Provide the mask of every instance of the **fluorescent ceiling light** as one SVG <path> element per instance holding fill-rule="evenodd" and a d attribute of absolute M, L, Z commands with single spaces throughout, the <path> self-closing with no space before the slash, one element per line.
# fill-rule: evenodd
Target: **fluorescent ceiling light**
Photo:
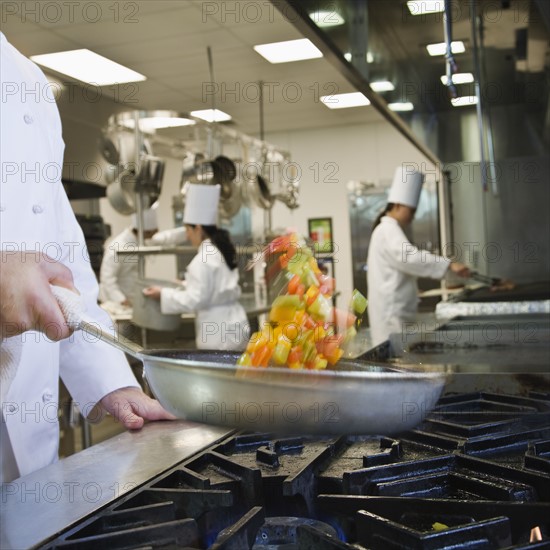
<path fill-rule="evenodd" d="M 309 39 L 299 39 L 295 40 L 258 45 L 254 46 L 254 50 L 271 63 L 284 63 L 324 57 L 322 53 Z"/>
<path fill-rule="evenodd" d="M 474 82 L 474 77 L 472 73 L 457 73 L 452 75 L 452 80 L 453 84 L 461 84 L 470 83 Z M 447 85 L 447 76 L 442 74 L 441 78 L 441 82 L 445 85 Z"/>
<path fill-rule="evenodd" d="M 98 54 L 86 49 L 80 49 L 48 54 L 44 54 L 31 56 L 31 59 L 38 64 L 51 69 L 68 76 L 89 84 L 101 86 L 146 80 L 145 76 Z"/>
<path fill-rule="evenodd" d="M 451 102 L 454 107 L 467 106 L 473 106 L 477 104 L 478 102 L 477 96 L 462 96 L 452 99 L 451 98 Z"/>
<path fill-rule="evenodd" d="M 158 129 L 165 128 L 187 126 L 196 124 L 196 122 L 190 119 L 177 117 L 159 116 L 157 117 L 145 117 L 139 119 L 139 127 L 142 132 L 152 132 Z M 135 121 L 131 118 L 126 118 L 120 123 L 127 128 L 134 129 L 135 125 Z"/>
<path fill-rule="evenodd" d="M 427 45 L 426 47 L 430 56 L 437 56 L 446 54 L 446 42 L 436 43 Z M 451 44 L 451 51 L 453 54 L 464 53 L 465 49 L 464 43 L 461 41 L 453 41 Z"/>
<path fill-rule="evenodd" d="M 396 112 L 401 112 L 410 111 L 414 109 L 414 105 L 410 102 L 395 102 L 397 103 L 392 103 L 388 104 L 388 108 L 393 111 Z"/>
<path fill-rule="evenodd" d="M 352 93 L 348 93 L 324 96 L 321 96 L 320 99 L 328 108 L 333 109 L 351 108 L 352 107 L 366 106 L 370 105 L 370 101 L 360 92 L 354 92 Z"/>
<path fill-rule="evenodd" d="M 426 14 L 443 12 L 445 8 L 445 4 L 444 0 L 410 0 L 406 3 L 409 10 L 412 15 L 424 15 Z"/>
<path fill-rule="evenodd" d="M 204 120 L 208 122 L 222 122 L 231 120 L 232 118 L 229 114 L 217 109 L 207 109 L 203 110 L 190 111 L 191 116 Z"/>
<path fill-rule="evenodd" d="M 309 16 L 315 23 L 319 28 L 325 28 L 337 26 L 344 24 L 345 22 L 344 18 L 336 11 L 321 10 L 309 13 Z"/>
<path fill-rule="evenodd" d="M 393 91 L 395 88 L 392 82 L 388 81 L 380 81 L 376 82 L 371 82 L 370 85 L 371 89 L 376 92 L 382 92 Z"/>
<path fill-rule="evenodd" d="M 374 57 L 372 53 L 367 51 L 366 58 L 367 63 L 373 63 L 374 61 Z M 346 52 L 345 54 L 344 52 L 344 58 L 347 60 L 345 61 L 351 62 L 352 58 L 352 54 L 350 52 Z"/>

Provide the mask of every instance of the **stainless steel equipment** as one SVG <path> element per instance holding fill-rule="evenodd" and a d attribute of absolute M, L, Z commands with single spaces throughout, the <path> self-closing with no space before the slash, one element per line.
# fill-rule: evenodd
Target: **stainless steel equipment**
<path fill-rule="evenodd" d="M 335 370 L 318 371 L 272 368 L 236 367 L 238 353 L 214 351 L 160 350 L 148 351 L 120 335 L 114 337 L 108 332 L 94 324 L 81 319 L 80 328 L 118 348 L 143 362 L 145 377 L 154 395 L 166 409 L 181 418 L 205 423 L 281 433 L 303 432 L 325 434 L 397 432 L 412 428 L 421 421 L 425 413 L 433 408 L 443 389 L 447 376 L 442 372 L 412 371 L 366 364 L 358 360 L 340 361 Z"/>
<path fill-rule="evenodd" d="M 509 288 L 488 287 L 484 286 L 480 288 L 466 288 L 461 292 L 452 296 L 449 301 L 438 303 L 436 307 L 436 317 L 442 322 L 458 317 L 468 316 L 473 317 L 487 317 L 494 320 L 498 323 L 501 316 L 515 315 L 519 319 L 526 315 L 543 315 L 550 316 L 550 281 L 539 281 L 527 284 L 519 284 Z"/>
<path fill-rule="evenodd" d="M 147 297 L 143 295 L 143 289 L 152 286 L 156 286 L 176 288 L 178 284 L 168 281 L 153 279 L 141 279 L 136 282 L 135 289 L 132 299 L 132 312 L 133 310 L 132 322 L 141 327 L 162 331 L 170 331 L 177 330 L 181 323 L 181 315 L 175 314 L 162 314 L 160 307 L 160 302 Z"/>
<path fill-rule="evenodd" d="M 144 375 L 154 394 L 165 408 L 181 418 L 214 424 L 284 433 L 308 432 L 322 434 L 378 433 L 382 431 L 392 433 L 410 429 L 420 423 L 425 413 L 433 408 L 441 393 L 446 380 L 446 373 L 421 369 L 402 370 L 365 364 L 358 359 L 339 361 L 333 370 L 306 370 L 283 368 L 261 368 L 237 366 L 238 352 L 199 350 L 146 350 L 120 334 L 115 335 L 82 313 L 77 295 L 63 287 L 51 286 L 68 323 L 136 358 L 144 363 Z"/>
<path fill-rule="evenodd" d="M 202 350 L 158 350 L 148 351 L 121 335 L 115 335 L 84 315 L 74 306 L 75 294 L 61 287 L 51 286 L 70 324 L 142 361 L 144 365 L 144 374 L 155 396 L 165 408 L 181 418 L 214 424 L 285 433 L 305 432 L 324 434 L 396 432 L 409 429 L 420 423 L 425 412 L 432 409 L 440 395 L 446 380 L 446 374 L 439 372 L 428 372 L 421 369 L 402 371 L 365 364 L 358 360 L 340 361 L 333 370 L 319 371 L 282 368 L 261 368 L 236 366 L 240 353 Z"/>
<path fill-rule="evenodd" d="M 405 327 L 402 334 L 392 334 L 389 340 L 364 354 L 370 361 L 402 367 L 421 364 L 427 367 L 440 368 L 453 373 L 446 387 L 447 392 L 486 391 L 527 395 L 530 391 L 550 392 L 550 374 L 547 369 L 550 362 L 550 313 L 513 313 L 506 315 L 480 315 L 460 316 L 438 324 L 435 329 L 428 330 L 420 323 L 411 323 Z"/>

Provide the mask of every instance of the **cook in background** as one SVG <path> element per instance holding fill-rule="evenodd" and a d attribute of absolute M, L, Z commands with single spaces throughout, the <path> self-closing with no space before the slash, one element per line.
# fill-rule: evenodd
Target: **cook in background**
<path fill-rule="evenodd" d="M 236 250 L 227 231 L 216 226 L 220 193 L 220 186 L 188 184 L 183 222 L 186 230 L 187 238 L 198 251 L 187 267 L 185 278 L 186 286 L 179 288 L 164 288 L 153 286 L 143 290 L 144 295 L 154 299 L 160 300 L 162 313 L 167 314 L 195 312 L 196 345 L 198 349 L 244 349 L 249 335 L 249 327 L 245 310 L 238 301 L 241 294 Z"/>
<path fill-rule="evenodd" d="M 402 333 L 403 323 L 415 320 L 419 301 L 417 285 L 417 277 L 424 277 L 442 279 L 449 270 L 461 277 L 469 277 L 469 269 L 464 265 L 419 249 L 410 243 L 403 230 L 413 220 L 418 203 L 423 181 L 423 174 L 406 167 L 397 167 L 389 193 L 387 206 L 375 222 L 369 246 L 367 261 L 368 306 L 368 315 L 373 345 L 377 345 L 387 339 L 391 333 Z"/>
<path fill-rule="evenodd" d="M 118 251 L 134 252 L 138 246 L 138 222 L 137 217 L 135 213 L 132 217 L 132 225 L 123 230 L 120 234 L 110 240 L 105 244 L 103 257 L 100 269 L 100 283 L 99 298 L 101 302 L 109 302 L 125 306 L 132 307 L 132 295 L 135 290 L 138 277 L 138 261 L 137 254 L 117 254 Z M 143 213 L 143 227 L 144 239 L 149 239 L 156 233 L 158 228 L 156 209 L 145 209 Z"/>
<path fill-rule="evenodd" d="M 112 414 L 128 428 L 140 428 L 146 419 L 172 418 L 158 403 L 143 393 L 122 352 L 100 341 L 91 341 L 79 331 L 66 338 L 70 333 L 49 284 L 80 291 L 89 316 L 99 323 L 110 327 L 109 317 L 97 305 L 98 286 L 85 249 L 85 241 L 61 182 L 64 144 L 62 139 L 61 122 L 49 83 L 40 69 L 15 49 L 0 32 L 0 84 L 4 93 L 0 108 L 0 149 L 2 164 L 0 223 L 0 248 L 2 252 L 0 279 L 2 334 L 1 350 L 2 394 L 0 432 L 0 481 L 7 482 L 57 461 L 59 437 L 58 410 L 58 389 L 60 376 L 83 414 L 89 414 L 97 406 Z M 36 95 L 24 91 L 41 90 Z"/>

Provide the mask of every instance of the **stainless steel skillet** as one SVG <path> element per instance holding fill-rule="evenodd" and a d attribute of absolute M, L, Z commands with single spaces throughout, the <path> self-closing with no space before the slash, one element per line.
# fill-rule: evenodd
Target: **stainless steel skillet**
<path fill-rule="evenodd" d="M 94 324 L 81 320 L 80 328 L 106 341 L 143 362 L 145 377 L 154 395 L 166 409 L 181 418 L 204 423 L 229 426 L 254 431 L 265 431 L 277 433 L 324 434 L 390 434 L 413 429 L 436 404 L 445 383 L 446 373 L 413 371 L 390 367 L 382 367 L 359 360 L 341 360 L 334 370 L 313 371 L 271 367 L 263 368 L 235 366 L 240 353 L 233 352 L 198 350 L 146 350 L 121 336 L 114 337 Z"/>

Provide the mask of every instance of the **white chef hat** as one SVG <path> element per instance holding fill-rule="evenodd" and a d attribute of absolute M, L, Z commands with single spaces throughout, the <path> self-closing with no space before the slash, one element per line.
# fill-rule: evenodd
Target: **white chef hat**
<path fill-rule="evenodd" d="M 410 165 L 403 165 L 397 167 L 388 197 L 388 202 L 400 204 L 415 208 L 417 207 L 422 186 L 424 179 L 424 174 L 416 170 Z"/>
<path fill-rule="evenodd" d="M 142 214 L 143 226 L 143 231 L 152 231 L 158 229 L 158 224 L 156 210 L 151 208 L 143 210 Z M 138 228 L 138 216 L 136 212 L 132 216 L 132 227 L 136 229 Z"/>
<path fill-rule="evenodd" d="M 190 183 L 186 184 L 184 215 L 183 218 L 183 224 L 208 226 L 209 225 L 217 225 L 218 215 L 218 209 L 221 187 L 220 185 L 209 185 Z"/>

